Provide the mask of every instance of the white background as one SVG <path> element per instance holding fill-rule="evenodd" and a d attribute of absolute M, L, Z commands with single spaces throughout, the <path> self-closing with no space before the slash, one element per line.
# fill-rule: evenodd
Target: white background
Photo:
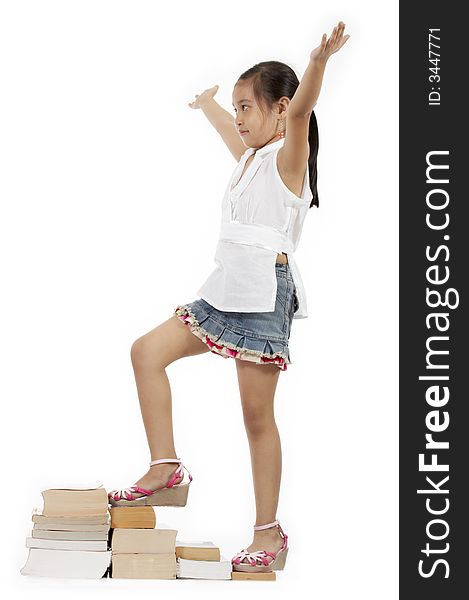
<path fill-rule="evenodd" d="M 132 593 L 171 594 L 173 598 L 235 596 L 280 598 L 294 592 L 322 599 L 397 599 L 398 487 L 398 3 L 277 0 L 246 2 L 15 1 L 1 3 L 0 24 L 1 82 L 1 257 L 2 539 L 3 587 L 39 598 L 77 597 L 86 592 L 121 599 Z M 294 320 L 290 343 L 292 365 L 281 373 L 274 405 L 284 453 L 278 517 L 289 538 L 290 550 L 285 570 L 277 573 L 277 582 L 76 580 L 32 578 L 18 574 L 28 555 L 24 540 L 30 533 L 32 507 L 42 507 L 41 490 L 68 482 L 102 482 L 107 490 L 131 485 L 146 472 L 150 458 L 130 360 L 131 342 L 170 317 L 177 304 L 197 299 L 195 292 L 213 268 L 221 198 L 236 162 L 201 111 L 187 106 L 205 88 L 220 84 L 217 101 L 230 111 L 233 85 L 241 73 L 257 62 L 274 59 L 288 63 L 301 79 L 311 51 L 341 18 L 351 38 L 328 63 L 316 112 L 319 128 L 318 187 L 321 207 L 310 209 L 296 256 L 308 296 L 309 319 Z M 194 477 L 186 508 L 157 508 L 157 521 L 178 529 L 178 539 L 213 540 L 227 559 L 251 543 L 255 513 L 249 449 L 243 423 L 234 361 L 208 353 L 176 361 L 167 368 L 172 390 L 176 451 Z"/>

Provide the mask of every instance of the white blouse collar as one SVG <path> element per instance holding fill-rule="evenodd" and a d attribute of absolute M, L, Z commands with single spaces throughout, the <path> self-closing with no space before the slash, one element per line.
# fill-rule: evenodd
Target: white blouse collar
<path fill-rule="evenodd" d="M 255 148 L 249 148 L 245 151 L 245 155 L 247 154 L 248 157 L 255 152 L 256 156 L 260 156 L 266 153 L 274 150 L 284 144 L 285 138 L 281 138 L 260 148 L 256 150 Z"/>

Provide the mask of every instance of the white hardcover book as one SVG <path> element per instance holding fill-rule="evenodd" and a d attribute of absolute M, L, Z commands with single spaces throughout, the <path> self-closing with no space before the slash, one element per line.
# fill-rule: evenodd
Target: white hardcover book
<path fill-rule="evenodd" d="M 28 558 L 26 563 L 20 571 L 21 575 L 26 575 L 59 578 L 80 578 L 99 579 L 104 576 L 111 562 L 111 551 L 105 552 L 97 552 L 57 550 L 30 548 Z"/>
<path fill-rule="evenodd" d="M 179 558 L 176 559 L 176 577 L 179 578 L 202 579 L 231 579 L 232 565 L 231 560 L 228 560 L 226 557 L 222 556 L 220 561 L 209 561 L 191 560 Z"/>

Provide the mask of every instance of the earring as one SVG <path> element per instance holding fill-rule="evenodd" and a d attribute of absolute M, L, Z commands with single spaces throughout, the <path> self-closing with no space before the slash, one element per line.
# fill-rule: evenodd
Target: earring
<path fill-rule="evenodd" d="M 280 121 L 281 127 L 280 131 L 278 131 L 278 138 L 280 139 L 284 138 L 285 134 L 283 122 L 283 121 L 284 120 Z"/>

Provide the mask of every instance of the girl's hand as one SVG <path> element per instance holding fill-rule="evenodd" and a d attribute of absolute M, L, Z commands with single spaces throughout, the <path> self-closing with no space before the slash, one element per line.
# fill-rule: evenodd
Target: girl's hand
<path fill-rule="evenodd" d="M 203 94 L 197 95 L 196 93 L 195 97 L 196 99 L 192 102 L 188 103 L 188 106 L 194 109 L 201 108 L 202 104 L 212 99 L 218 90 L 219 86 L 217 84 L 211 88 L 204 90 Z"/>
<path fill-rule="evenodd" d="M 338 25 L 334 28 L 328 41 L 325 32 L 323 35 L 320 45 L 311 52 L 310 56 L 310 60 L 320 60 L 327 61 L 331 55 L 339 50 L 345 43 L 349 39 L 350 35 L 343 36 L 345 25 L 342 21 L 339 21 Z"/>

